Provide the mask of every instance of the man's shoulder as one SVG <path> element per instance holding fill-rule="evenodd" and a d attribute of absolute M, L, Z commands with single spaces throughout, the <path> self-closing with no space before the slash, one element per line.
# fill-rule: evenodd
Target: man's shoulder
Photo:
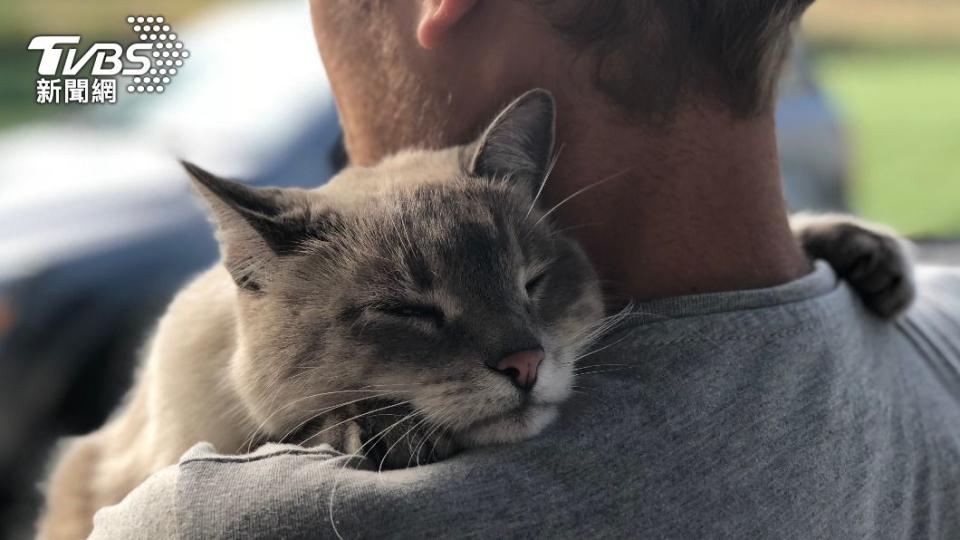
<path fill-rule="evenodd" d="M 951 267 L 943 266 L 930 266 L 920 265 L 916 271 L 916 275 L 921 294 L 946 295 L 955 299 L 960 299 L 960 266 Z"/>
<path fill-rule="evenodd" d="M 218 456 L 210 446 L 193 448 L 173 472 L 150 480 L 123 503 L 97 514 L 95 538 L 120 538 L 174 521 L 179 529 L 210 537 L 249 534 L 325 537 L 478 535 L 551 537 L 578 534 L 696 536 L 705 530 L 726 531 L 732 536 L 784 537 L 808 528 L 811 514 L 819 519 L 811 535 L 840 537 L 909 536 L 912 525 L 928 519 L 923 510 L 957 498 L 954 451 L 960 448 L 960 439 L 947 450 L 944 441 L 957 430 L 957 405 L 950 401 L 938 359 L 960 350 L 960 269 L 918 268 L 919 301 L 901 323 L 893 324 L 874 318 L 824 266 L 800 282 L 768 291 L 714 295 L 648 305 L 636 311 L 648 314 L 606 341 L 579 370 L 578 391 L 559 421 L 540 437 L 514 445 L 474 450 L 447 461 L 416 469 L 379 474 L 331 450 L 270 446 L 248 456 Z M 930 527 L 941 532 L 957 530 L 956 515 L 942 515 Z M 896 490 L 921 475 L 928 479 L 905 500 Z M 858 485 L 859 478 L 872 478 L 870 486 Z M 905 365 L 916 366 L 905 379 Z M 838 501 L 828 510 L 822 501 Z M 890 511 L 875 516 L 878 506 Z"/>
<path fill-rule="evenodd" d="M 917 296 L 915 303 L 901 320 L 898 327 L 909 339 L 917 352 L 929 360 L 935 359 L 947 362 L 960 367 L 960 267 L 948 267 L 922 266 L 916 270 Z"/>
<path fill-rule="evenodd" d="M 945 338 L 952 338 L 960 344 L 960 267 L 926 266 L 921 266 L 916 269 L 917 297 L 914 305 L 907 314 L 906 321 L 912 321 L 914 326 L 921 327 L 932 325 L 935 329 L 943 329 L 947 331 Z"/>

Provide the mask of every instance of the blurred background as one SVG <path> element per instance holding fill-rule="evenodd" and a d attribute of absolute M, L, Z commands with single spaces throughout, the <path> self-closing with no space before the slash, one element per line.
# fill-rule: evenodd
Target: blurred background
<path fill-rule="evenodd" d="M 310 30 L 306 1 L 118 0 L 0 0 L 0 538 L 29 537 L 38 499 L 36 486 L 57 437 L 91 431 L 103 422 L 129 384 L 136 355 L 157 316 L 180 285 L 216 258 L 216 247 L 199 207 L 193 202 L 174 156 L 190 159 L 213 171 L 261 185 L 317 186 L 343 164 L 336 114 Z M 793 209 L 849 211 L 892 226 L 918 240 L 924 260 L 960 265 L 960 10 L 960 0 L 821 0 L 812 7 L 800 32 L 800 43 L 783 80 L 778 115 L 785 188 Z M 163 95 L 128 95 L 121 89 L 116 105 L 36 105 L 37 53 L 25 48 L 33 35 L 80 34 L 85 45 L 97 41 L 132 42 L 125 18 L 129 15 L 163 15 L 192 54 Z"/>

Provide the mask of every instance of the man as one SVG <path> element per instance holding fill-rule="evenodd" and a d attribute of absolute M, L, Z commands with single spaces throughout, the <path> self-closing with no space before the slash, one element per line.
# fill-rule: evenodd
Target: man
<path fill-rule="evenodd" d="M 891 325 L 873 318 L 825 264 L 813 269 L 790 235 L 780 188 L 773 118 L 774 86 L 790 42 L 790 29 L 811 0 L 314 0 L 315 34 L 337 98 L 350 158 L 367 165 L 411 143 L 439 147 L 469 141 L 502 105 L 528 88 L 546 87 L 557 97 L 562 154 L 543 195 L 590 255 L 615 298 L 634 299 L 648 318 L 623 330 L 603 354 L 603 362 L 622 368 L 572 402 L 556 425 L 530 442 L 469 452 L 436 465 L 378 475 L 324 451 L 270 446 L 250 456 L 220 456 L 202 445 L 151 479 L 119 505 L 99 512 L 94 537 L 166 536 L 223 537 L 539 536 L 842 538 L 960 537 L 960 273 L 941 270 L 922 270 L 918 303 L 900 322 Z M 569 195 L 615 174 L 623 177 L 571 200 Z"/>

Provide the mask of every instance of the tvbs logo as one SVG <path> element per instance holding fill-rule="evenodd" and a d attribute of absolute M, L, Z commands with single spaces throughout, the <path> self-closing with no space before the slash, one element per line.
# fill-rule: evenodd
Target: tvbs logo
<path fill-rule="evenodd" d="M 126 88 L 128 93 L 162 93 L 190 54 L 162 16 L 130 16 L 125 20 L 140 40 L 126 46 L 110 42 L 97 42 L 81 50 L 81 35 L 47 35 L 33 37 L 27 49 L 41 52 L 37 70 L 40 77 L 37 81 L 37 103 L 115 103 L 116 97 L 117 77 L 130 77 L 130 82 Z M 77 77 L 81 72 L 89 70 L 90 78 Z"/>
<path fill-rule="evenodd" d="M 64 45 L 79 45 L 81 36 L 37 36 L 32 39 L 28 46 L 28 50 L 41 50 L 42 54 L 38 68 L 38 74 L 42 76 L 53 76 L 58 75 L 75 76 L 93 60 L 91 72 L 93 76 L 142 75 L 148 72 L 151 61 L 150 52 L 154 49 L 151 43 L 136 43 L 128 46 L 125 51 L 121 45 L 116 43 L 95 43 L 78 59 L 78 49 L 73 47 L 65 49 L 58 47 Z M 63 52 L 66 52 L 66 60 L 62 62 Z M 125 66 L 124 59 L 128 62 Z"/>

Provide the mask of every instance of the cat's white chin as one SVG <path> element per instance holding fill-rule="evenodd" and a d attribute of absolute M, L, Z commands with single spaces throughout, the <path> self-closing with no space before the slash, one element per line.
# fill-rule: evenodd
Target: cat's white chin
<path fill-rule="evenodd" d="M 462 442 L 468 446 L 481 446 L 519 442 L 538 435 L 556 419 L 558 412 L 558 406 L 550 404 L 533 404 L 521 410 L 499 417 L 483 421 L 465 431 L 460 437 Z"/>

